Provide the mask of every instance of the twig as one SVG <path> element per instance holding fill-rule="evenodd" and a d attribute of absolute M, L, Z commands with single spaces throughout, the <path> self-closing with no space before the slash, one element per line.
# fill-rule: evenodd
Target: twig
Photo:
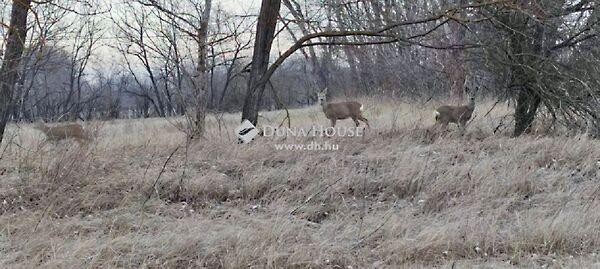
<path fill-rule="evenodd" d="M 360 238 L 353 248 L 355 248 L 361 246 L 364 241 L 376 233 L 383 228 L 383 227 L 391 217 L 393 212 L 391 209 L 390 211 L 384 218 L 384 219 L 376 228 L 366 235 Z M 397 201 L 396 199 L 392 207 L 396 207 Z"/>
<path fill-rule="evenodd" d="M 186 173 L 188 162 L 188 155 L 191 139 L 187 138 L 186 139 L 185 149 L 184 160 L 184 165 L 182 174 L 180 178 L 179 183 L 178 191 L 181 191 L 183 187 L 182 188 L 183 183 Z"/>
<path fill-rule="evenodd" d="M 495 134 L 504 124 L 504 119 L 507 117 L 512 115 L 511 113 L 510 115 L 506 115 L 502 117 L 498 126 L 494 129 L 493 133 Z"/>
<path fill-rule="evenodd" d="M 483 117 L 487 117 L 491 112 L 497 105 L 500 101 L 500 99 L 498 99 L 490 109 Z"/>
<path fill-rule="evenodd" d="M 291 211 L 290 211 L 289 215 L 293 215 L 297 211 L 304 206 L 316 196 L 322 193 L 331 187 L 336 184 L 344 178 L 342 177 L 340 177 L 332 183 L 326 186 L 325 188 L 321 189 L 317 192 L 310 196 L 302 203 Z"/>
<path fill-rule="evenodd" d="M 282 102 L 280 97 L 279 96 L 277 91 L 275 90 L 273 85 L 271 81 L 269 79 L 268 83 L 270 87 L 269 87 L 272 93 L 273 93 L 273 97 L 279 107 L 284 109 L 286 113 L 286 116 L 279 125 L 279 129 L 284 124 L 287 119 L 288 124 L 288 128 L 291 128 L 291 119 L 288 107 Z"/>
<path fill-rule="evenodd" d="M 359 230 L 357 234 L 357 245 L 359 241 L 360 242 L 364 220 L 366 213 L 366 204 L 367 202 L 366 195 L 368 171 L 369 166 L 367 161 L 367 165 L 365 167 L 365 175 L 363 181 L 363 189 L 361 195 L 363 196 L 361 197 L 363 201 L 362 206 L 360 217 Z"/>
<path fill-rule="evenodd" d="M 180 147 L 181 146 L 177 146 L 171 153 L 166 160 L 163 165 L 157 177 L 154 181 L 152 186 L 151 189 L 150 189 L 147 197 L 142 204 L 142 208 L 151 197 L 153 192 L 152 191 L 153 188 L 154 190 L 160 178 L 164 172 L 166 168 L 167 165 L 174 155 L 178 150 Z"/>

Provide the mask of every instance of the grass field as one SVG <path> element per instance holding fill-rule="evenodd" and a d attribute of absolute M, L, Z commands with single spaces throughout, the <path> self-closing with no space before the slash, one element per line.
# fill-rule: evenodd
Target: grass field
<path fill-rule="evenodd" d="M 187 144 L 184 134 L 175 127 L 182 119 L 119 120 L 86 124 L 86 128 L 97 128 L 96 139 L 86 147 L 69 140 L 55 144 L 45 142 L 42 134 L 27 124 L 11 125 L 0 150 L 0 268 L 403 268 L 600 267 L 600 142 L 581 135 L 549 134 L 539 127 L 533 134 L 511 139 L 509 110 L 500 105 L 487 114 L 493 104 L 487 103 L 476 108 L 474 119 L 463 135 L 452 125 L 448 132 L 431 131 L 433 104 L 408 104 L 371 98 L 363 100 L 372 128 L 362 137 L 290 137 L 286 138 L 258 137 L 248 145 L 237 145 L 233 130 L 239 122 L 239 114 L 209 116 L 207 138 Z M 292 126 L 307 128 L 330 124 L 317 106 L 291 110 Z M 338 144 L 339 151 L 304 151 L 276 150 L 275 145 L 283 143 L 307 144 L 311 142 Z M 277 126 L 283 118 L 282 110 L 262 113 L 261 122 Z M 352 126 L 351 120 L 344 120 L 340 126 Z"/>

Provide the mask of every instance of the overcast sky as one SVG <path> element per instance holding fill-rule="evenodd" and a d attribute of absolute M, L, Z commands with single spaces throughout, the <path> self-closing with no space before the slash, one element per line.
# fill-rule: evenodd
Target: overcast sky
<path fill-rule="evenodd" d="M 213 10 L 221 8 L 231 14 L 241 15 L 258 14 L 261 2 L 261 0 L 212 0 Z M 90 63 L 90 67 L 97 69 L 106 70 L 114 68 L 114 66 L 124 64 L 121 54 L 117 51 L 105 45 L 104 45 L 97 48 L 94 52 L 95 56 Z M 119 12 L 119 4 L 129 0 L 106 0 L 108 4 L 112 6 L 112 12 Z M 114 34 L 109 31 L 105 35 L 111 36 Z M 195 0 L 199 2 L 204 0 Z"/>
<path fill-rule="evenodd" d="M 259 8 L 261 1 L 259 0 L 214 0 L 213 3 L 216 4 L 220 4 L 225 8 L 232 11 L 240 14 L 244 14 L 244 12 L 248 10 L 253 11 L 257 11 Z"/>

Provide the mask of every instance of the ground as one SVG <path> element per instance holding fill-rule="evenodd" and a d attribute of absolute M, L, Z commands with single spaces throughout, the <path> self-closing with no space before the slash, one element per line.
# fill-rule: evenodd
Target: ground
<path fill-rule="evenodd" d="M 477 106 L 474 119 L 463 134 L 453 126 L 447 131 L 431 130 L 434 104 L 410 104 L 375 98 L 364 98 L 365 114 L 372 126 L 362 137 L 308 138 L 257 137 L 251 144 L 238 144 L 233 130 L 239 122 L 239 114 L 209 116 L 207 137 L 187 144 L 183 133 L 176 128 L 182 125 L 180 118 L 132 120 L 86 123 L 86 129 L 95 130 L 93 143 L 83 146 L 73 141 L 46 143 L 42 134 L 27 124 L 11 125 L 0 151 L 0 268 L 323 268 L 425 268 L 600 267 L 600 190 L 600 142 L 583 135 L 544 132 L 541 126 L 532 134 L 517 138 L 510 138 L 509 109 L 498 105 L 489 113 L 492 103 Z M 291 110 L 293 127 L 325 126 L 329 123 L 318 106 Z M 276 150 L 275 146 L 284 143 L 306 144 L 311 142 L 337 144 L 340 150 L 312 151 Z M 261 124 L 278 126 L 284 114 L 281 110 L 262 114 Z M 346 127 L 353 126 L 350 119 L 338 123 Z"/>

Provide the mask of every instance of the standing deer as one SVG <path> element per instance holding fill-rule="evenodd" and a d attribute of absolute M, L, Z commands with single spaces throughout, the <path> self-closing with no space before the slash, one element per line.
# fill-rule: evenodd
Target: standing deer
<path fill-rule="evenodd" d="M 322 107 L 324 113 L 327 118 L 331 121 L 332 127 L 335 127 L 336 121 L 349 118 L 353 118 L 352 119 L 357 127 L 359 126 L 359 120 L 362 121 L 370 128 L 370 126 L 367 119 L 362 115 L 363 105 L 357 102 L 351 101 L 347 102 L 329 103 L 326 101 L 327 87 L 322 91 L 317 93 L 319 103 Z"/>
<path fill-rule="evenodd" d="M 467 121 L 469 121 L 475 108 L 475 94 L 479 89 L 477 86 L 474 91 L 465 87 L 465 91 L 469 98 L 469 102 L 467 105 L 459 106 L 451 106 L 447 105 L 438 107 L 434 112 L 435 122 L 436 120 L 435 126 L 440 125 L 445 129 L 449 123 L 453 123 L 457 124 L 460 129 L 464 129 L 466 125 Z"/>
<path fill-rule="evenodd" d="M 80 124 L 75 123 L 63 125 L 62 126 L 50 127 L 42 122 L 38 122 L 32 127 L 43 132 L 46 136 L 49 141 L 58 141 L 71 138 L 75 139 L 78 143 L 83 144 L 83 142 L 88 142 L 90 139 L 89 135 L 85 132 Z"/>

